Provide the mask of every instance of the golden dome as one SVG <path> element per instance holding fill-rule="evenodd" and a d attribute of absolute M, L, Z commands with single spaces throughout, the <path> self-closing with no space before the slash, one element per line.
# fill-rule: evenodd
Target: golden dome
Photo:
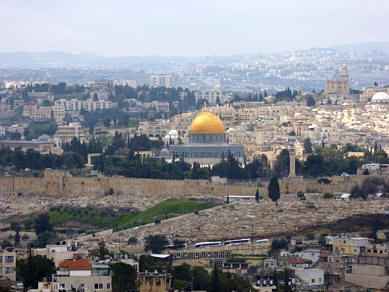
<path fill-rule="evenodd" d="M 219 117 L 218 117 L 214 114 L 210 112 L 203 112 L 199 114 L 198 114 L 191 124 L 190 131 L 191 134 L 224 134 L 224 126 L 222 122 Z"/>

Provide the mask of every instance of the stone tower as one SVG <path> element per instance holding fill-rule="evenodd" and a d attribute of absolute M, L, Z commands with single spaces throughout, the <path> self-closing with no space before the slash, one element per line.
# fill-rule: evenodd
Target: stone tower
<path fill-rule="evenodd" d="M 295 167 L 295 157 L 296 153 L 294 149 L 290 149 L 289 152 L 290 160 L 290 164 L 289 177 L 292 178 L 296 176 Z"/>

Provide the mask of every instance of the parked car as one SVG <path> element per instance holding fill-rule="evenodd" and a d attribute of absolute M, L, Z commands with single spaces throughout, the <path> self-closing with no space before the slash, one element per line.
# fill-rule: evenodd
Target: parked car
<path fill-rule="evenodd" d="M 11 289 L 15 290 L 19 290 L 23 291 L 24 289 L 24 284 L 22 283 L 18 283 L 16 284 L 12 286 L 11 285 Z"/>

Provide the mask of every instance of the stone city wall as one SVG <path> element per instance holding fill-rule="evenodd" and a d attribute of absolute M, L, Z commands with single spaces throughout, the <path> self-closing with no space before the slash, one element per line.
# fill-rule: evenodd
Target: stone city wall
<path fill-rule="evenodd" d="M 49 170 L 45 172 L 44 177 L 33 178 L 27 177 L 0 177 L 0 195 L 5 195 L 22 193 L 25 196 L 34 195 L 75 195 L 84 196 L 90 194 L 104 194 L 112 187 L 115 193 L 119 193 L 133 195 L 140 195 L 145 194 L 172 197 L 209 196 L 222 197 L 228 194 L 233 195 L 254 195 L 257 187 L 244 185 L 232 184 L 218 184 L 203 180 L 167 180 L 147 179 L 127 178 L 118 176 L 110 177 L 98 176 L 100 177 L 74 177 L 67 173 L 62 171 Z M 305 192 L 308 188 L 320 192 L 349 192 L 355 183 L 360 183 L 367 177 L 363 176 L 350 176 L 346 177 L 333 177 L 331 185 L 319 184 L 314 181 L 295 179 L 283 179 L 279 181 L 280 185 L 281 193 L 295 193 L 299 191 Z M 267 195 L 267 183 L 263 183 L 259 188 L 260 194 Z"/>

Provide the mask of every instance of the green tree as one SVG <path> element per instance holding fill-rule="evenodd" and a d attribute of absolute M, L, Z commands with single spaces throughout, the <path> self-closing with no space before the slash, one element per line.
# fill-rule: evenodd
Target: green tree
<path fill-rule="evenodd" d="M 26 259 L 22 259 L 17 261 L 16 270 L 18 278 L 22 279 L 25 288 L 37 288 L 38 282 L 42 280 L 45 277 L 49 277 L 56 272 L 55 265 L 53 261 L 45 257 L 39 256 L 32 256 L 30 251 L 30 256 Z"/>
<path fill-rule="evenodd" d="M 192 284 L 194 290 L 206 290 L 208 287 L 210 279 L 208 272 L 202 267 L 193 267 L 192 269 L 192 273 L 193 277 Z"/>
<path fill-rule="evenodd" d="M 280 197 L 280 189 L 278 181 L 278 178 L 275 176 L 271 178 L 268 188 L 268 193 L 269 197 L 271 200 L 276 202 L 276 206 L 278 201 Z"/>
<path fill-rule="evenodd" d="M 42 233 L 39 233 L 37 236 L 37 242 L 38 246 L 42 248 L 46 247 L 46 245 L 55 241 L 56 237 L 54 233 L 46 230 Z"/>
<path fill-rule="evenodd" d="M 312 96 L 308 96 L 306 101 L 306 105 L 310 107 L 314 107 L 316 103 L 313 97 Z"/>
<path fill-rule="evenodd" d="M 112 265 L 111 264 L 112 278 L 112 291 L 114 292 L 118 292 L 134 290 L 138 289 L 137 284 L 137 272 L 133 266 L 123 263 L 119 262 Z"/>
<path fill-rule="evenodd" d="M 150 235 L 145 238 L 145 251 L 149 251 L 150 250 L 154 253 L 161 253 L 165 246 L 167 246 L 169 243 L 165 235 Z"/>
<path fill-rule="evenodd" d="M 257 200 L 258 204 L 260 199 L 259 192 L 258 188 L 257 188 L 255 196 L 256 202 Z"/>
<path fill-rule="evenodd" d="M 108 249 L 105 247 L 105 243 L 103 242 L 99 242 L 98 252 L 98 256 L 100 260 L 105 258 L 105 255 L 108 255 L 109 253 Z"/>
<path fill-rule="evenodd" d="M 290 168 L 290 157 L 289 152 L 287 149 L 283 149 L 277 157 L 277 160 L 275 166 L 275 171 L 278 176 L 288 176 Z"/>
<path fill-rule="evenodd" d="M 222 290 L 220 289 L 219 274 L 220 273 L 216 266 L 217 265 L 215 265 L 212 272 L 211 279 L 211 287 L 210 292 L 221 292 Z"/>
<path fill-rule="evenodd" d="M 14 241 L 15 247 L 18 247 L 20 243 L 20 237 L 19 230 L 17 230 L 15 236 Z"/>
<path fill-rule="evenodd" d="M 50 218 L 48 214 L 46 213 L 42 214 L 41 214 L 35 219 L 34 223 L 35 231 L 36 235 L 38 235 L 45 232 L 46 231 L 52 231 L 53 227 L 50 222 Z"/>
<path fill-rule="evenodd" d="M 107 117 L 103 119 L 103 125 L 108 128 L 109 126 L 110 128 L 111 122 L 111 118 L 109 117 Z"/>
<path fill-rule="evenodd" d="M 312 152 L 312 145 L 311 141 L 309 137 L 307 137 L 304 141 L 304 151 L 309 154 L 313 153 Z"/>
<path fill-rule="evenodd" d="M 189 287 L 189 283 L 187 281 L 178 279 L 175 279 L 173 283 L 173 287 L 179 291 L 185 291 L 185 289 Z"/>

